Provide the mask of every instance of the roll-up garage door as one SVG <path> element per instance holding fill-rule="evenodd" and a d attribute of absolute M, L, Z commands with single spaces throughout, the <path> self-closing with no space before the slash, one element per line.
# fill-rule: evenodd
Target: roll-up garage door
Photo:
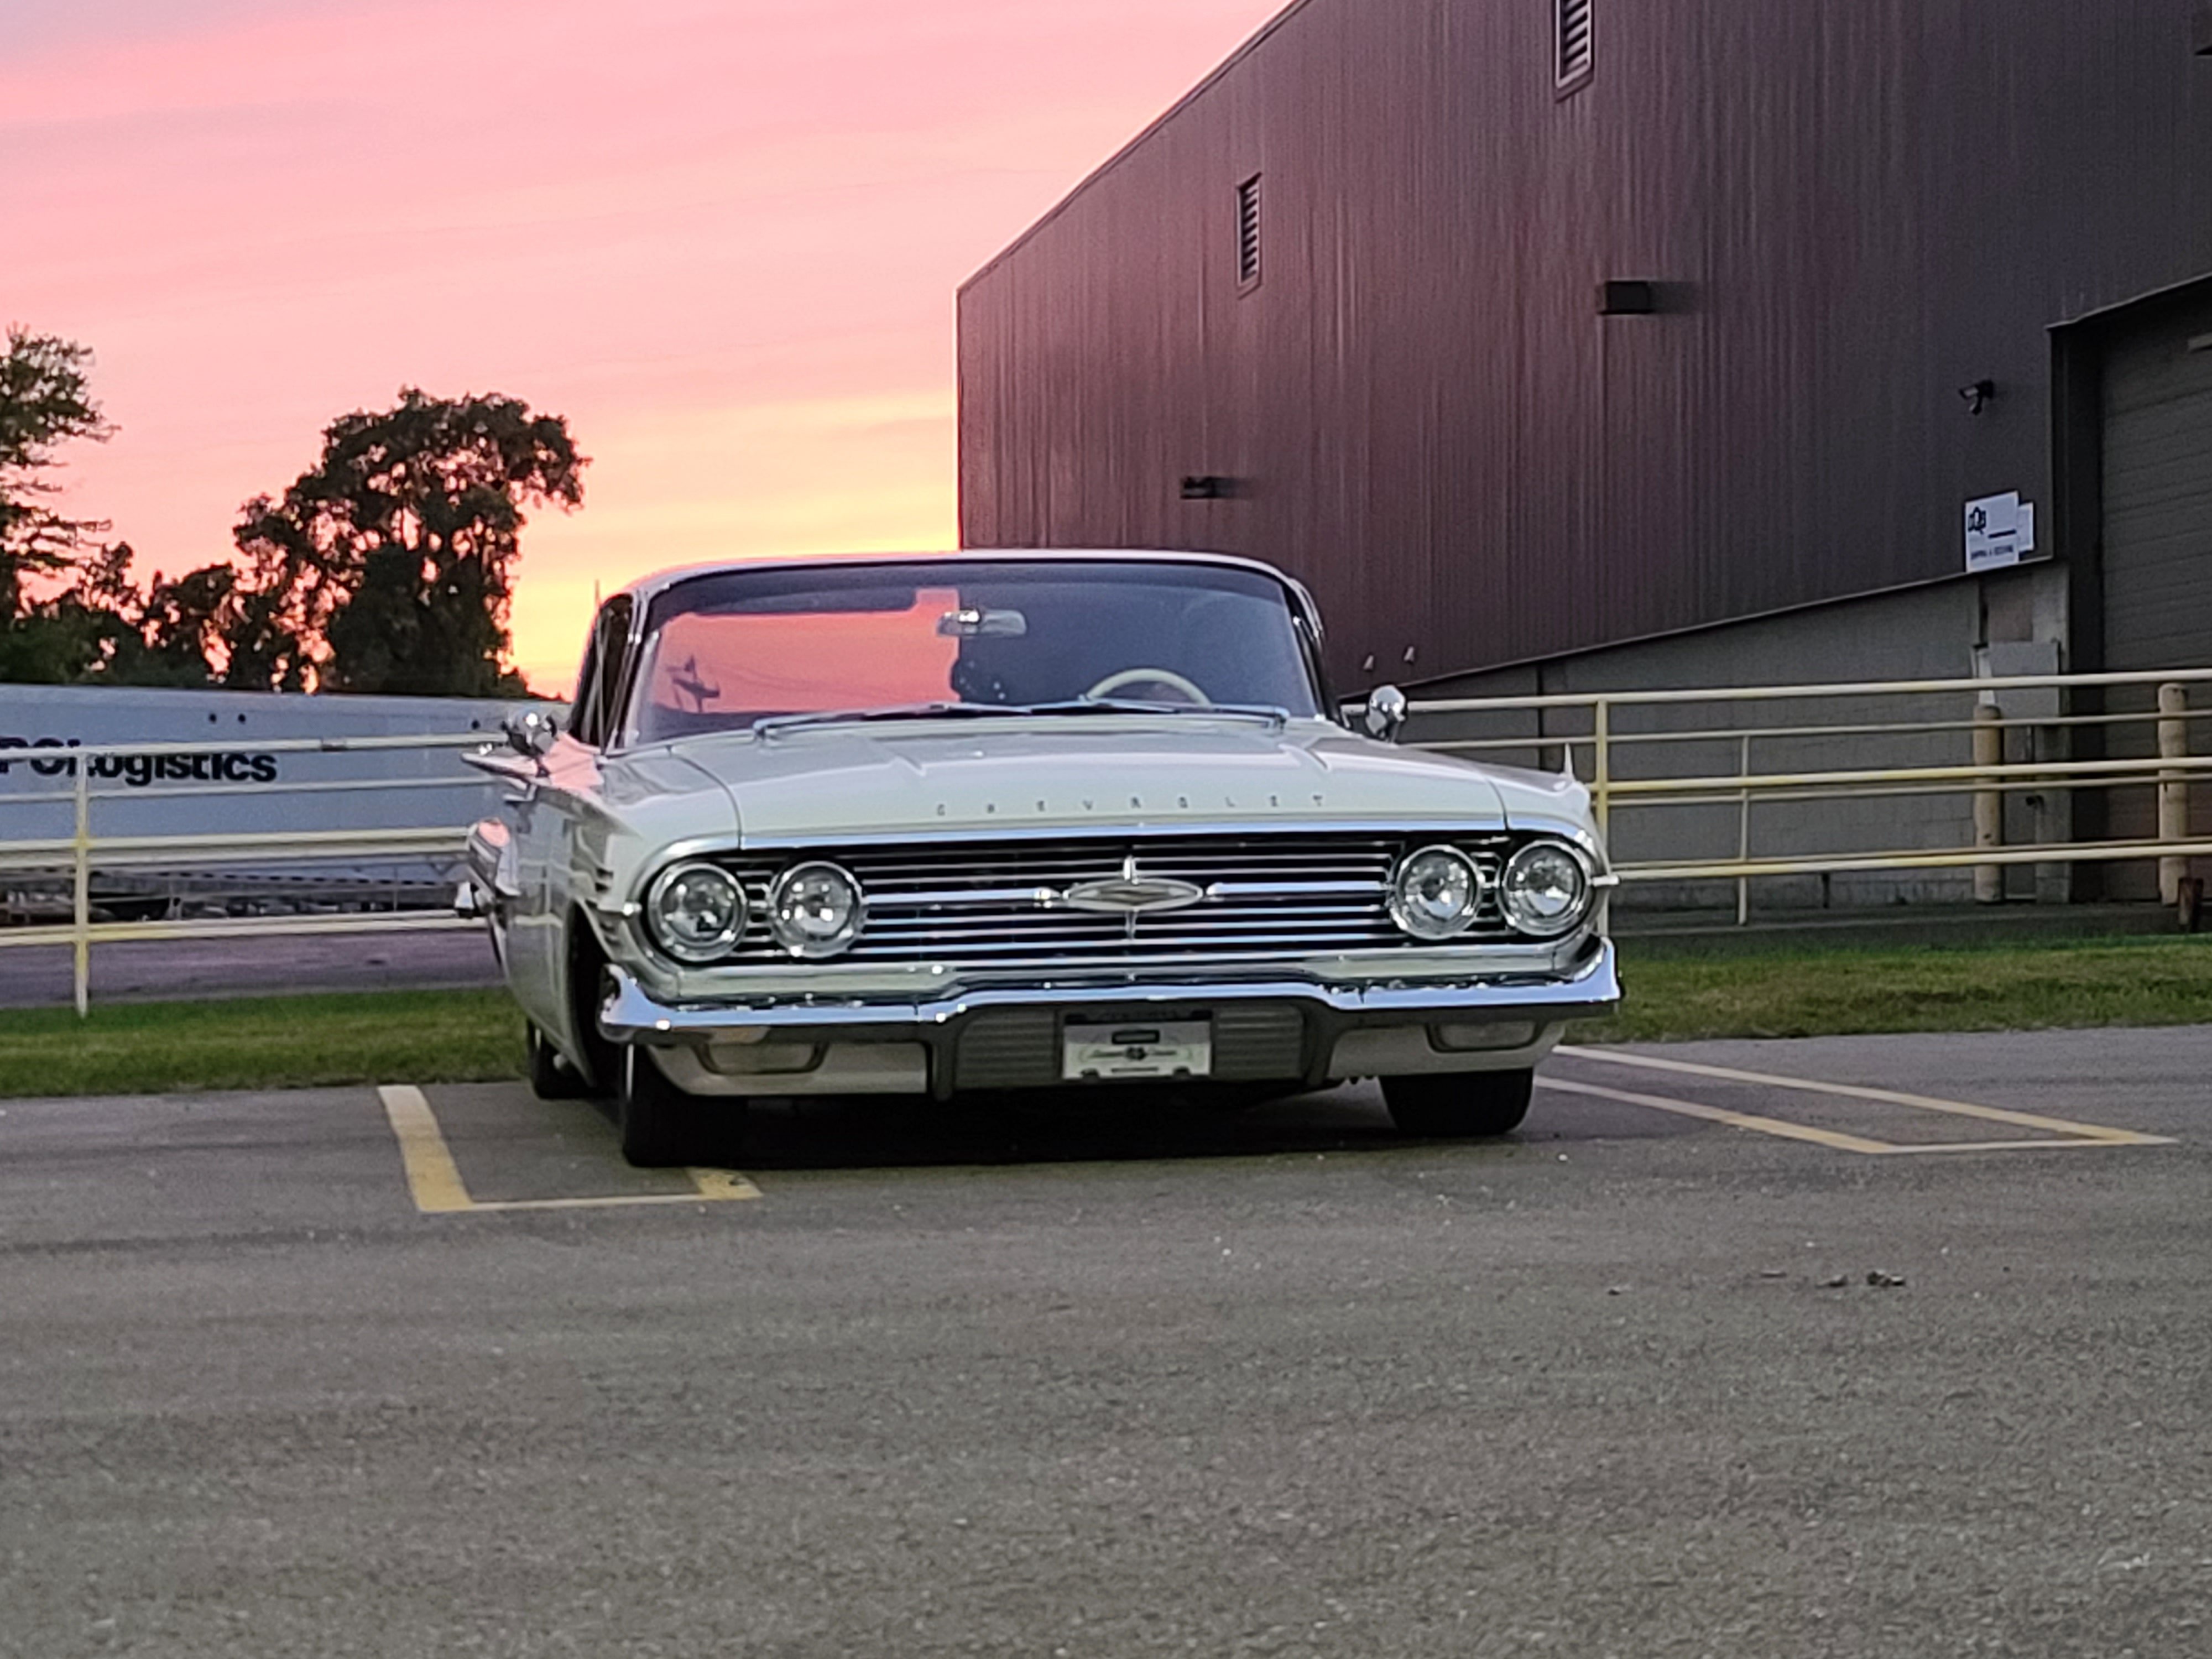
<path fill-rule="evenodd" d="M 2190 305 L 2158 307 L 2111 343 L 2106 351 L 2104 392 L 2104 549 L 2106 668 L 2117 672 L 2212 666 L 2212 300 Z M 2155 831 L 2155 799 L 2148 789 L 2114 791 L 2110 823 L 2115 839 L 2149 838 Z M 2114 732 L 2111 751 L 2116 756 L 2155 753 L 2150 728 L 2131 725 Z M 2148 897 L 2156 893 L 2153 872 L 2114 871 L 2113 896 Z M 2212 787 L 2200 786 L 2191 816 L 2200 834 L 2212 820 Z M 2114 695 L 2112 712 L 2154 708 L 2155 693 Z M 2212 738 L 2212 724 L 2192 727 L 2193 747 L 2201 754 Z M 2212 693 L 2199 686 L 2191 692 L 2193 707 L 2212 706 Z"/>
<path fill-rule="evenodd" d="M 2105 393 L 2105 532 L 2106 665 L 2114 672 L 2212 665 L 2212 301 L 2185 311 L 2172 312 L 2116 342 L 2107 355 Z"/>

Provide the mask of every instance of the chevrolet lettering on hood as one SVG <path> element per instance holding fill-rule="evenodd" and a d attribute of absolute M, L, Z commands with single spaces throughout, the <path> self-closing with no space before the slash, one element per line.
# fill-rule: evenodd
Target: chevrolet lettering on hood
<path fill-rule="evenodd" d="M 532 1081 L 542 1095 L 610 1097 L 633 1162 L 680 1164 L 737 1144 L 750 1101 L 805 1095 L 906 1094 L 927 1100 L 1054 1090 L 1200 1091 L 1231 1105 L 1376 1078 L 1393 1120 L 1413 1135 L 1508 1134 L 1528 1111 L 1534 1072 L 1571 1021 L 1610 1012 L 1620 994 L 1605 919 L 1612 879 L 1583 788 L 1572 779 L 1413 752 L 1393 743 L 1404 699 L 1384 687 L 1347 726 L 1323 680 L 1321 617 L 1299 585 L 1258 561 L 1184 553 L 997 551 L 732 564 L 653 577 L 607 600 L 593 622 L 569 719 L 529 712 L 471 762 L 509 783 L 503 814 L 475 826 L 460 910 L 485 921 L 526 1018 Z"/>

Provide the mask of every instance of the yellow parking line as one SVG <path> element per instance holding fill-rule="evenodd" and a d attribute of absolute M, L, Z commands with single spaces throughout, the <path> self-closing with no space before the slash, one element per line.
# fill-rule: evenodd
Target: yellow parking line
<path fill-rule="evenodd" d="M 2066 1139 L 2061 1141 L 1963 1143 L 1961 1146 L 1891 1146 L 1884 1143 L 1865 1143 L 1892 1153 L 1968 1149 L 2024 1150 L 2060 1145 L 2114 1146 L 2149 1146 L 2177 1144 L 2170 1138 L 1880 1088 L 1839 1084 L 1595 1048 L 1562 1048 L 1560 1055 L 1628 1067 L 1884 1103 L 2040 1131 Z"/>
<path fill-rule="evenodd" d="M 682 1193 L 521 1200 L 473 1201 L 466 1206 L 471 1212 L 482 1213 L 541 1211 L 569 1211 L 651 1206 L 693 1206 L 708 1202 L 749 1200 L 762 1197 L 760 1191 L 743 1177 L 734 1177 L 735 1189 Z"/>
<path fill-rule="evenodd" d="M 688 1171 L 700 1198 L 708 1201 L 747 1201 L 760 1199 L 763 1195 L 760 1190 L 749 1178 L 734 1171 L 695 1168 Z"/>
<path fill-rule="evenodd" d="M 410 1194 L 422 1214 L 479 1213 L 599 1209 L 753 1200 L 763 1196 L 758 1188 L 741 1173 L 718 1170 L 692 1169 L 687 1171 L 695 1190 L 686 1193 L 519 1200 L 479 1201 L 469 1194 L 425 1094 L 412 1085 L 383 1085 L 378 1091 L 399 1148 Z"/>
<path fill-rule="evenodd" d="M 420 1089 L 409 1085 L 385 1085 L 378 1090 L 400 1151 L 410 1190 L 419 1212 L 427 1214 L 456 1213 L 476 1209 L 427 1099 Z"/>
<path fill-rule="evenodd" d="M 2109 1150 L 2118 1145 L 2138 1145 L 2084 1137 L 2028 1140 L 1892 1145 L 1881 1148 L 1885 1155 L 1896 1156 L 1992 1152 L 2033 1152 L 2082 1150 Z M 2140 1143 L 2173 1145 L 2171 1141 Z"/>
<path fill-rule="evenodd" d="M 1627 1103 L 1788 1139 L 1804 1140 L 1841 1151 L 1868 1155 L 1881 1155 L 1899 1150 L 1891 1145 L 1779 1120 L 1738 1113 L 1690 1102 L 1615 1090 L 1545 1076 L 1540 1079 L 1540 1087 L 1553 1091 L 1581 1095 Z"/>

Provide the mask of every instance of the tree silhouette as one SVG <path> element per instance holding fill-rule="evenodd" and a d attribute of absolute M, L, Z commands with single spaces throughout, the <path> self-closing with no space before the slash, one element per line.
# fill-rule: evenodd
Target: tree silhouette
<path fill-rule="evenodd" d="M 445 400 L 405 387 L 392 410 L 349 414 L 325 429 L 323 459 L 276 501 L 264 496 L 245 505 L 234 537 L 252 572 L 232 601 L 222 634 L 231 654 L 230 684 L 299 684 L 313 672 L 327 690 L 489 697 L 527 692 L 521 678 L 501 665 L 511 640 L 506 626 L 525 506 L 580 507 L 585 465 L 561 416 L 534 415 L 523 401 L 496 394 Z M 319 636 L 327 654 L 310 654 Z"/>
<path fill-rule="evenodd" d="M 70 440 L 104 441 L 111 432 L 90 394 L 88 370 L 92 356 L 86 348 L 57 337 L 33 335 L 19 325 L 9 326 L 0 359 L 0 680 L 51 682 L 76 678 L 94 658 L 97 643 L 86 634 L 82 617 L 57 616 L 52 602 L 34 600 L 27 589 L 28 580 L 70 571 L 90 538 L 107 528 L 103 524 L 66 519 L 45 504 L 59 489 L 46 476 L 57 464 L 56 449 Z"/>

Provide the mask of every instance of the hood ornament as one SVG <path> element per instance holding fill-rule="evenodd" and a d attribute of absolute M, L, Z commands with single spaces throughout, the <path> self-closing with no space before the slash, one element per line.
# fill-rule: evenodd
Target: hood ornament
<path fill-rule="evenodd" d="M 1206 901 L 1206 890 L 1193 884 L 1174 878 L 1141 875 L 1136 854 L 1127 856 L 1120 876 L 1070 887 L 1060 897 L 1069 908 L 1091 913 L 1137 915 L 1174 912 L 1194 907 Z"/>

